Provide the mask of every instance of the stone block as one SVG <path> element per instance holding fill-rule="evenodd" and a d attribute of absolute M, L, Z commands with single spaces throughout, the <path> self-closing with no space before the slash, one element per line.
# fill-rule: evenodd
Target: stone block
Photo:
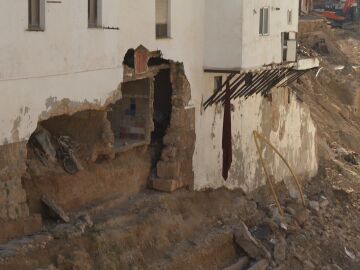
<path fill-rule="evenodd" d="M 162 160 L 167 161 L 168 161 L 175 158 L 177 153 L 177 151 L 176 147 L 172 146 L 168 146 L 162 151 L 161 158 Z"/>
<path fill-rule="evenodd" d="M 174 108 L 174 107 L 172 108 L 170 126 L 173 128 L 187 128 L 189 124 L 186 110 L 183 108 Z"/>
<path fill-rule="evenodd" d="M 157 174 L 160 178 L 164 178 L 168 179 L 177 178 L 180 176 L 180 163 L 175 161 L 176 162 L 173 162 L 159 161 L 157 165 Z"/>
<path fill-rule="evenodd" d="M 171 193 L 183 187 L 184 186 L 183 182 L 179 180 L 167 179 L 162 179 L 158 178 L 152 182 L 152 188 L 159 191 Z"/>
<path fill-rule="evenodd" d="M 163 140 L 165 145 L 174 145 L 180 148 L 186 148 L 193 149 L 194 147 L 196 136 L 194 131 L 189 131 L 180 129 L 174 129 L 172 126 L 167 132 Z"/>
<path fill-rule="evenodd" d="M 15 177 L 19 177 L 25 173 L 26 169 L 26 157 L 27 153 L 26 146 L 26 142 L 20 142 L 18 143 L 14 143 L 0 146 L 0 181 L 8 181 Z"/>
<path fill-rule="evenodd" d="M 22 186 L 15 186 L 10 189 L 9 190 L 8 196 L 7 199 L 8 203 L 12 204 L 21 203 L 26 201 L 26 193 Z"/>
<path fill-rule="evenodd" d="M 271 255 L 269 251 L 260 242 L 255 239 L 248 229 L 248 227 L 244 224 L 246 223 L 241 222 L 237 227 L 235 231 L 235 241 L 237 245 L 241 248 L 252 258 L 264 257 L 268 259 L 271 259 Z"/>
<path fill-rule="evenodd" d="M 172 106 L 176 108 L 184 108 L 186 105 L 185 98 L 184 100 L 183 96 L 179 95 L 172 95 Z"/>

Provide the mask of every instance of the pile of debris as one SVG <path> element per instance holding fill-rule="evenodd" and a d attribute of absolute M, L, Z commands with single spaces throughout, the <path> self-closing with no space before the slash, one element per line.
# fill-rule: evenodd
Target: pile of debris
<path fill-rule="evenodd" d="M 75 153 L 79 146 L 71 137 L 67 136 L 52 136 L 46 129 L 39 127 L 37 131 L 33 133 L 29 140 L 28 144 L 30 148 L 36 157 L 44 166 L 48 166 L 50 163 L 54 163 L 58 162 L 67 173 L 71 174 L 75 174 L 83 168 L 80 163 L 76 157 Z"/>

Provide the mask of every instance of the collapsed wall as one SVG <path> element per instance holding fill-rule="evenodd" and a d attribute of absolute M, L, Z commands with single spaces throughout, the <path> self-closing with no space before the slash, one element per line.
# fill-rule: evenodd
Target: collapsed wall
<path fill-rule="evenodd" d="M 40 213 L 45 214 L 42 200 L 44 196 L 50 198 L 66 211 L 77 211 L 95 201 L 116 195 L 126 198 L 144 189 L 149 185 L 161 191 L 170 191 L 182 187 L 192 187 L 194 178 L 192 164 L 195 139 L 194 116 L 194 108 L 187 108 L 191 95 L 190 85 L 185 75 L 183 64 L 165 60 L 160 57 L 161 53 L 157 51 L 152 55 L 144 46 L 139 46 L 137 50 L 130 50 L 124 60 L 124 78 L 118 89 L 114 90 L 104 103 L 96 100 L 92 102 L 76 102 L 66 98 L 59 100 L 49 97 L 46 101 L 46 110 L 39 115 L 37 128 L 31 135 L 28 141 L 0 146 L 0 184 L 3 188 L 0 199 L 0 223 L 3 229 L 0 235 L 0 243 L 5 242 L 11 238 L 31 233 L 40 229 L 42 222 Z"/>
<path fill-rule="evenodd" d="M 224 181 L 221 175 L 222 167 L 222 134 L 223 108 L 221 104 L 209 108 L 202 114 L 203 120 L 212 129 L 202 132 L 196 148 L 198 154 L 195 160 L 195 188 L 199 190 L 209 188 L 218 188 L 224 186 L 231 189 L 241 188 L 246 192 L 252 191 L 266 183 L 265 177 L 256 148 L 253 136 L 253 131 L 257 131 L 270 140 L 277 149 L 282 153 L 298 175 L 305 179 L 315 176 L 317 172 L 316 129 L 312 120 L 310 111 L 306 105 L 297 99 L 296 95 L 285 88 L 274 88 L 269 96 L 255 95 L 245 100 L 243 99 L 232 101 L 233 108 L 232 117 L 232 135 L 233 159 L 228 180 Z M 266 145 L 262 144 L 261 151 L 267 167 L 277 182 L 289 179 L 291 175 L 289 170 L 276 154 Z M 208 166 L 200 166 L 199 162 L 206 159 Z"/>

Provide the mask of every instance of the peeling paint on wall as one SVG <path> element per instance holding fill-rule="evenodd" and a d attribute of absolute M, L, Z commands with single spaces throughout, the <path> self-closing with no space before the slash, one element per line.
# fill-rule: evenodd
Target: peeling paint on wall
<path fill-rule="evenodd" d="M 213 149 L 205 149 L 207 164 L 204 173 L 195 177 L 195 189 L 226 187 L 230 189 L 242 188 L 245 192 L 249 192 L 265 184 L 265 178 L 253 138 L 253 131 L 256 130 L 271 141 L 285 157 L 298 175 L 305 178 L 314 176 L 317 172 L 317 163 L 315 139 L 316 129 L 311 118 L 310 112 L 306 104 L 297 101 L 296 96 L 292 94 L 285 88 L 277 88 L 272 90 L 272 100 L 259 95 L 253 96 L 246 100 L 233 101 L 236 110 L 232 113 L 233 131 L 233 161 L 229 178 L 226 182 L 221 178 L 222 156 L 221 143 L 223 114 L 218 112 L 219 108 L 211 108 L 203 114 L 209 113 L 213 117 L 211 131 L 215 136 L 211 136 Z M 276 181 L 287 180 L 291 174 L 277 155 L 268 147 L 262 145 L 261 150 L 267 166 Z"/>

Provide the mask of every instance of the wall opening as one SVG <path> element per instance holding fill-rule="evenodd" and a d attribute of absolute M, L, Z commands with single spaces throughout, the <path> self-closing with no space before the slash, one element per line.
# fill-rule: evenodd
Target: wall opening
<path fill-rule="evenodd" d="M 114 135 L 114 150 L 118 152 L 124 151 L 137 146 L 149 144 L 151 136 L 151 91 L 151 81 L 148 79 L 140 79 L 142 80 L 137 80 L 126 82 L 121 85 L 122 98 L 112 105 L 110 105 L 107 115 L 107 119 L 110 121 L 112 130 Z"/>
<path fill-rule="evenodd" d="M 132 148 L 120 153 L 114 152 L 115 138 L 111 123 L 108 119 L 108 111 L 105 107 L 103 110 L 89 110 L 81 111 L 72 115 L 62 115 L 50 118 L 39 123 L 37 129 L 31 136 L 27 145 L 27 173 L 24 177 L 24 184 L 31 213 L 44 213 L 40 203 L 43 195 L 51 198 L 67 211 L 78 210 L 93 202 L 119 193 L 128 196 L 138 192 L 146 187 L 151 168 L 151 160 L 149 151 L 146 146 Z M 58 153 L 65 153 L 76 166 L 76 170 L 72 171 L 65 166 L 63 156 Z M 129 99 L 129 115 L 139 109 L 136 103 Z M 66 145 L 62 148 L 59 142 L 60 137 Z"/>
<path fill-rule="evenodd" d="M 170 124 L 172 106 L 171 102 L 172 90 L 172 85 L 170 79 L 170 69 L 159 70 L 159 73 L 155 76 L 154 85 L 154 112 L 153 114 L 154 130 L 151 135 L 151 143 L 153 155 L 153 165 L 155 166 L 160 158 L 162 150 L 164 146 L 163 139 Z"/>

